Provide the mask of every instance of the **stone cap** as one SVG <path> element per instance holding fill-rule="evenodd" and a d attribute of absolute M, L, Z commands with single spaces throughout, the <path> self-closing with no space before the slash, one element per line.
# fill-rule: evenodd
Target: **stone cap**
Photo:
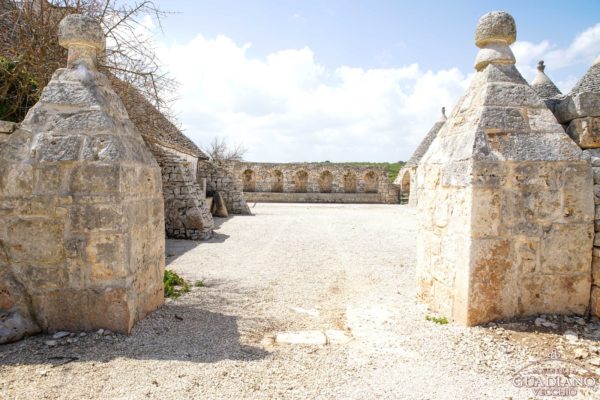
<path fill-rule="evenodd" d="M 516 60 L 509 45 L 516 41 L 516 25 L 512 16 L 506 12 L 500 11 L 493 11 L 482 16 L 478 23 L 475 34 L 475 45 L 481 49 L 476 57 L 475 68 L 477 71 L 481 71 L 490 64 L 515 64 Z"/>
<path fill-rule="evenodd" d="M 509 14 L 503 11 L 494 11 L 484 15 L 480 18 L 476 29 L 475 42 L 476 46 L 482 48 L 487 44 L 493 42 L 504 42 L 509 45 L 516 41 L 516 25 L 513 17 Z"/>
<path fill-rule="evenodd" d="M 106 42 L 104 33 L 98 21 L 91 17 L 79 14 L 72 14 L 65 17 L 59 24 L 59 44 L 68 49 L 73 46 L 81 46 L 94 48 L 97 52 L 104 51 Z"/>

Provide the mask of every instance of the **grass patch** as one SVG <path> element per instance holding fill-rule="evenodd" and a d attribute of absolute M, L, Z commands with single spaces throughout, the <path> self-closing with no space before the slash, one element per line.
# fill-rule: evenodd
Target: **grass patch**
<path fill-rule="evenodd" d="M 176 299 L 182 295 L 190 291 L 190 286 L 187 281 L 181 277 L 173 271 L 169 270 L 165 270 L 163 279 L 164 285 L 164 294 L 166 298 Z"/>
<path fill-rule="evenodd" d="M 428 322 L 429 321 L 439 324 L 444 325 L 449 323 L 448 319 L 445 317 L 439 317 L 428 315 L 427 314 L 425 318 Z"/>
<path fill-rule="evenodd" d="M 195 287 L 201 288 L 205 286 L 204 282 L 201 280 L 197 280 L 194 284 Z"/>

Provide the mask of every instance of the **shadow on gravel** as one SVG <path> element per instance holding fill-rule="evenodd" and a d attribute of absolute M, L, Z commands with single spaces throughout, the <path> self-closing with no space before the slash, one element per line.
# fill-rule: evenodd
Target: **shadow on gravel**
<path fill-rule="evenodd" d="M 146 318 L 137 325 L 130 336 L 120 335 L 102 335 L 92 331 L 84 337 L 76 336 L 78 342 L 69 344 L 66 338 L 58 340 L 57 347 L 48 347 L 45 342 L 52 339 L 52 335 L 40 335 L 15 343 L 0 346 L 0 366 L 31 365 L 46 365 L 52 368 L 71 363 L 88 362 L 105 363 L 120 358 L 139 360 L 158 360 L 181 361 L 197 363 L 211 363 L 227 360 L 256 361 L 266 357 L 270 354 L 261 348 L 241 344 L 238 328 L 237 317 L 203 310 L 189 305 L 181 305 L 171 303 Z"/>

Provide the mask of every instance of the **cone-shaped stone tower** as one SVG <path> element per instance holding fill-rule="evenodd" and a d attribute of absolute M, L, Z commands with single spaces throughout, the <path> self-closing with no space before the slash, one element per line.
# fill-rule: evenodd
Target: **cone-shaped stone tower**
<path fill-rule="evenodd" d="M 598 57 L 586 73 L 576 84 L 568 94 L 555 108 L 555 114 L 558 121 L 566 126 L 568 135 L 578 144 L 585 149 L 600 148 L 600 57 Z"/>
<path fill-rule="evenodd" d="M 545 73 L 545 68 L 544 61 L 539 61 L 537 68 L 538 72 L 531 84 L 531 86 L 535 91 L 538 95 L 538 96 L 544 100 L 553 98 L 563 95 L 558 88 Z"/>
<path fill-rule="evenodd" d="M 564 132 L 549 109 L 516 69 L 514 56 L 509 46 L 517 39 L 514 19 L 506 12 L 492 12 L 481 17 L 476 30 L 476 45 L 481 49 L 476 60 L 476 74 L 470 86 L 453 111 L 419 164 L 416 177 L 422 186 L 418 193 L 419 238 L 418 243 L 418 294 L 431 308 L 465 325 L 478 324 L 501 318 L 540 313 L 585 313 L 589 303 L 591 276 L 591 256 L 594 211 L 591 167 L 582 157 L 582 151 Z"/>
<path fill-rule="evenodd" d="M 135 322 L 163 303 L 164 239 L 164 217 L 160 170 L 128 116 L 122 103 L 110 86 L 106 77 L 96 70 L 96 52 L 104 49 L 104 35 L 97 21 L 81 15 L 69 15 L 59 26 L 60 44 L 68 49 L 68 67 L 55 72 L 39 101 L 29 112 L 20 129 L 12 135 L 0 154 L 0 270 L 8 272 L 6 276 L 0 276 L 0 286 L 19 288 L 8 292 L 8 301 L 0 304 L 0 312 L 16 313 L 26 320 L 29 316 L 43 331 L 106 329 L 128 333 Z"/>
<path fill-rule="evenodd" d="M 400 171 L 393 185 L 399 186 L 401 194 L 405 197 L 408 195 L 408 206 L 416 206 L 418 197 L 416 193 L 419 186 L 415 176 L 416 168 L 447 119 L 445 111 L 445 107 L 442 107 L 439 118 L 432 127 L 420 143 L 406 164 Z"/>

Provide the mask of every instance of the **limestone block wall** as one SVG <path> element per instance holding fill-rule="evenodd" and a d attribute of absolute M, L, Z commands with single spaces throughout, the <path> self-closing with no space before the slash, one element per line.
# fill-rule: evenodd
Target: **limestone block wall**
<path fill-rule="evenodd" d="M 165 247 L 163 201 L 160 169 L 138 133 L 105 76 L 96 70 L 96 51 L 104 48 L 104 34 L 94 19 L 72 14 L 60 23 L 60 43 L 69 49 L 68 67 L 56 71 L 37 104 L 30 110 L 20 128 L 12 133 L 0 152 L 0 304 L 0 342 L 15 340 L 38 329 L 45 331 L 107 329 L 127 333 L 139 319 L 163 304 L 163 280 Z"/>
<path fill-rule="evenodd" d="M 228 212 L 235 214 L 247 215 L 251 214 L 250 209 L 246 203 L 242 189 L 242 185 L 234 178 L 232 166 L 221 166 L 209 161 L 200 160 L 198 164 L 197 179 L 202 180 L 206 182 L 206 189 L 207 193 L 214 192 L 220 192 L 225 201 Z"/>
<path fill-rule="evenodd" d="M 418 295 L 431 308 L 465 325 L 479 324 L 502 318 L 543 313 L 585 314 L 588 309 L 590 297 L 594 207 L 591 168 L 578 147 L 565 133 L 545 104 L 525 81 L 514 65 L 515 59 L 508 45 L 515 41 L 516 29 L 513 18 L 504 12 L 493 12 L 482 17 L 477 28 L 477 45 L 481 48 L 476 61 L 476 73 L 470 86 L 442 128 L 417 168 L 417 181 L 421 186 L 417 205 L 419 229 L 417 259 Z"/>
<path fill-rule="evenodd" d="M 593 188 L 595 208 L 594 227 L 595 232 L 592 263 L 592 282 L 590 306 L 590 311 L 592 315 L 600 317 L 600 149 L 588 149 L 583 152 L 585 158 L 589 160 L 592 166 L 593 174 Z"/>
<path fill-rule="evenodd" d="M 9 135 L 13 133 L 16 128 L 16 124 L 12 122 L 4 121 L 0 121 L 0 150 L 1 150 L 5 142 L 8 141 Z"/>
<path fill-rule="evenodd" d="M 556 104 L 554 111 L 557 120 L 563 124 L 567 133 L 583 150 L 584 157 L 591 163 L 593 174 L 593 187 L 595 207 L 595 221 L 594 225 L 595 231 L 592 268 L 592 284 L 590 305 L 591 315 L 600 316 L 600 59 L 599 57 L 582 78 L 577 83 L 569 94 Z"/>
<path fill-rule="evenodd" d="M 235 165 L 233 174 L 241 185 L 246 196 L 254 201 L 277 201 L 274 199 L 285 199 L 291 202 L 311 202 L 316 199 L 323 201 L 328 198 L 335 202 L 361 202 L 361 199 L 368 199 L 370 203 L 376 197 L 378 203 L 398 204 L 398 189 L 389 182 L 387 169 L 381 167 L 307 163 L 260 163 L 242 162 Z M 306 193 L 337 194 L 347 194 L 344 196 L 307 196 Z M 377 196 L 353 196 L 349 194 L 368 194 Z M 285 193 L 289 195 L 282 196 L 278 193 Z M 262 193 L 254 196 L 250 193 Z"/>
<path fill-rule="evenodd" d="M 192 162 L 183 154 L 157 144 L 146 143 L 151 151 L 161 168 L 165 213 L 165 229 L 167 237 L 179 239 L 200 240 L 209 239 L 213 235 L 214 222 L 207 203 L 204 188 L 199 185 L 195 175 L 197 159 Z"/>

